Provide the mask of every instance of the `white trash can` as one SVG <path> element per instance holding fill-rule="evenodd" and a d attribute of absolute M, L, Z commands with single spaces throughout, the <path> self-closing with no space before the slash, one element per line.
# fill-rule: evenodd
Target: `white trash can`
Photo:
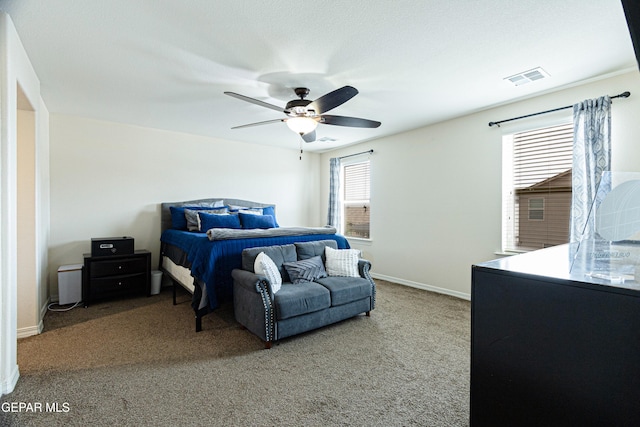
<path fill-rule="evenodd" d="M 76 264 L 72 265 L 63 265 L 58 268 L 58 294 L 59 298 L 58 303 L 60 305 L 64 305 L 76 303 L 82 301 L 82 274 L 83 264 Z"/>
<path fill-rule="evenodd" d="M 160 293 L 161 286 L 162 282 L 162 272 L 158 270 L 153 270 L 151 273 L 151 295 L 156 295 Z"/>

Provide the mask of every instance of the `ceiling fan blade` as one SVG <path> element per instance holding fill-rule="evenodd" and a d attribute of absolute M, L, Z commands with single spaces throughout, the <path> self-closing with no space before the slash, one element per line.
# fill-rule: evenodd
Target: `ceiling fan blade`
<path fill-rule="evenodd" d="M 339 106 L 358 94 L 358 90 L 351 86 L 345 86 L 335 90 L 324 95 L 307 105 L 307 109 L 313 109 L 317 114 L 321 114 Z"/>
<path fill-rule="evenodd" d="M 285 112 L 284 108 L 262 101 L 239 94 L 232 92 L 225 91 L 224 94 L 234 97 L 238 99 L 258 105 L 275 110 L 281 112 Z"/>
<path fill-rule="evenodd" d="M 306 142 L 314 142 L 316 139 L 316 132 L 315 130 L 313 131 L 302 135 L 302 139 Z"/>
<path fill-rule="evenodd" d="M 365 119 L 352 117 L 342 116 L 327 115 L 323 115 L 321 118 L 320 123 L 332 125 L 352 127 L 369 128 L 376 128 L 380 126 L 381 122 Z"/>
<path fill-rule="evenodd" d="M 262 125 L 267 124 L 280 122 L 284 122 L 285 121 L 284 117 L 283 119 L 276 119 L 265 121 L 248 124 L 236 126 L 231 128 L 232 129 L 236 129 L 249 127 Z"/>

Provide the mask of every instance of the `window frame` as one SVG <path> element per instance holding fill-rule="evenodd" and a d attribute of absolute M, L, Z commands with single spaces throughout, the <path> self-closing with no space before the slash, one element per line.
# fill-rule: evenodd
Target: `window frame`
<path fill-rule="evenodd" d="M 520 246 L 516 238 L 520 235 L 519 222 L 520 209 L 515 201 L 517 195 L 513 180 L 514 171 L 514 160 L 513 153 L 514 135 L 563 125 L 569 125 L 573 123 L 573 117 L 565 112 L 556 112 L 544 118 L 529 119 L 523 123 L 503 125 L 501 129 L 502 133 L 502 185 L 501 198 L 502 202 L 501 211 L 501 249 L 498 254 L 511 254 L 527 252 L 539 249 Z M 547 216 L 547 204 L 544 200 L 545 219 Z M 532 222 L 545 220 L 530 219 Z"/>
<path fill-rule="evenodd" d="M 340 232 L 349 239 L 354 239 L 366 241 L 370 241 L 372 233 L 371 232 L 371 162 L 369 158 L 365 159 L 356 159 L 342 160 L 340 167 L 340 223 Z M 361 199 L 347 200 L 346 190 L 347 180 L 346 168 L 361 164 L 368 164 L 368 188 L 367 190 L 369 197 L 368 199 Z M 346 210 L 348 206 L 363 203 L 369 210 L 368 237 L 356 236 L 347 235 L 347 219 Z"/>

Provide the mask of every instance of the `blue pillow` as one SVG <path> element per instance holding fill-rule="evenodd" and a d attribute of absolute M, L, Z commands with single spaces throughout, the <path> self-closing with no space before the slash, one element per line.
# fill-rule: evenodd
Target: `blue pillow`
<path fill-rule="evenodd" d="M 175 206 L 170 207 L 172 227 L 173 229 L 182 230 L 188 230 L 188 226 L 187 221 L 185 214 L 185 209 L 196 210 L 209 210 L 216 209 L 212 207 L 200 206 L 194 206 L 184 205 L 186 206 L 173 207 Z"/>
<path fill-rule="evenodd" d="M 228 209 L 225 207 L 219 207 L 203 210 L 195 210 L 188 208 L 184 209 L 184 215 L 186 219 L 187 223 L 187 227 L 188 231 L 193 231 L 197 232 L 201 231 L 199 227 L 199 222 L 198 213 L 203 212 L 201 213 L 217 214 L 219 215 L 228 213 Z"/>
<path fill-rule="evenodd" d="M 262 229 L 275 228 L 275 221 L 273 216 L 269 215 L 262 215 L 248 214 L 240 212 L 238 215 L 242 224 L 242 228 L 249 229 L 254 229 L 258 228 Z"/>
<path fill-rule="evenodd" d="M 214 228 L 227 228 L 238 229 L 242 228 L 238 216 L 234 215 L 215 214 L 211 214 L 202 212 L 198 212 L 198 216 L 200 217 L 200 230 L 205 231 Z"/>
<path fill-rule="evenodd" d="M 275 214 L 275 210 L 274 206 L 270 206 L 262 208 L 263 214 L 264 215 L 269 215 L 273 217 L 274 223 L 276 228 L 280 226 L 279 225 L 276 220 Z"/>

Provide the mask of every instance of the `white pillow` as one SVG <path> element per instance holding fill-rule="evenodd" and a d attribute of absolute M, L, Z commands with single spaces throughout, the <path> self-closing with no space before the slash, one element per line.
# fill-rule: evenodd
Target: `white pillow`
<path fill-rule="evenodd" d="M 359 255 L 360 251 L 355 249 L 341 249 L 337 250 L 327 246 L 325 249 L 325 254 L 326 260 L 325 264 L 326 273 L 330 276 L 360 277 L 358 267 Z"/>
<path fill-rule="evenodd" d="M 263 215 L 263 213 L 262 209 L 252 208 L 243 208 L 238 210 L 239 213 L 249 214 L 256 215 Z"/>
<path fill-rule="evenodd" d="M 280 273 L 277 267 L 271 258 L 267 256 L 264 252 L 260 252 L 256 258 L 254 264 L 254 270 L 257 275 L 261 275 L 266 277 L 269 282 L 271 290 L 274 295 L 281 287 L 282 283 L 282 278 Z"/>

